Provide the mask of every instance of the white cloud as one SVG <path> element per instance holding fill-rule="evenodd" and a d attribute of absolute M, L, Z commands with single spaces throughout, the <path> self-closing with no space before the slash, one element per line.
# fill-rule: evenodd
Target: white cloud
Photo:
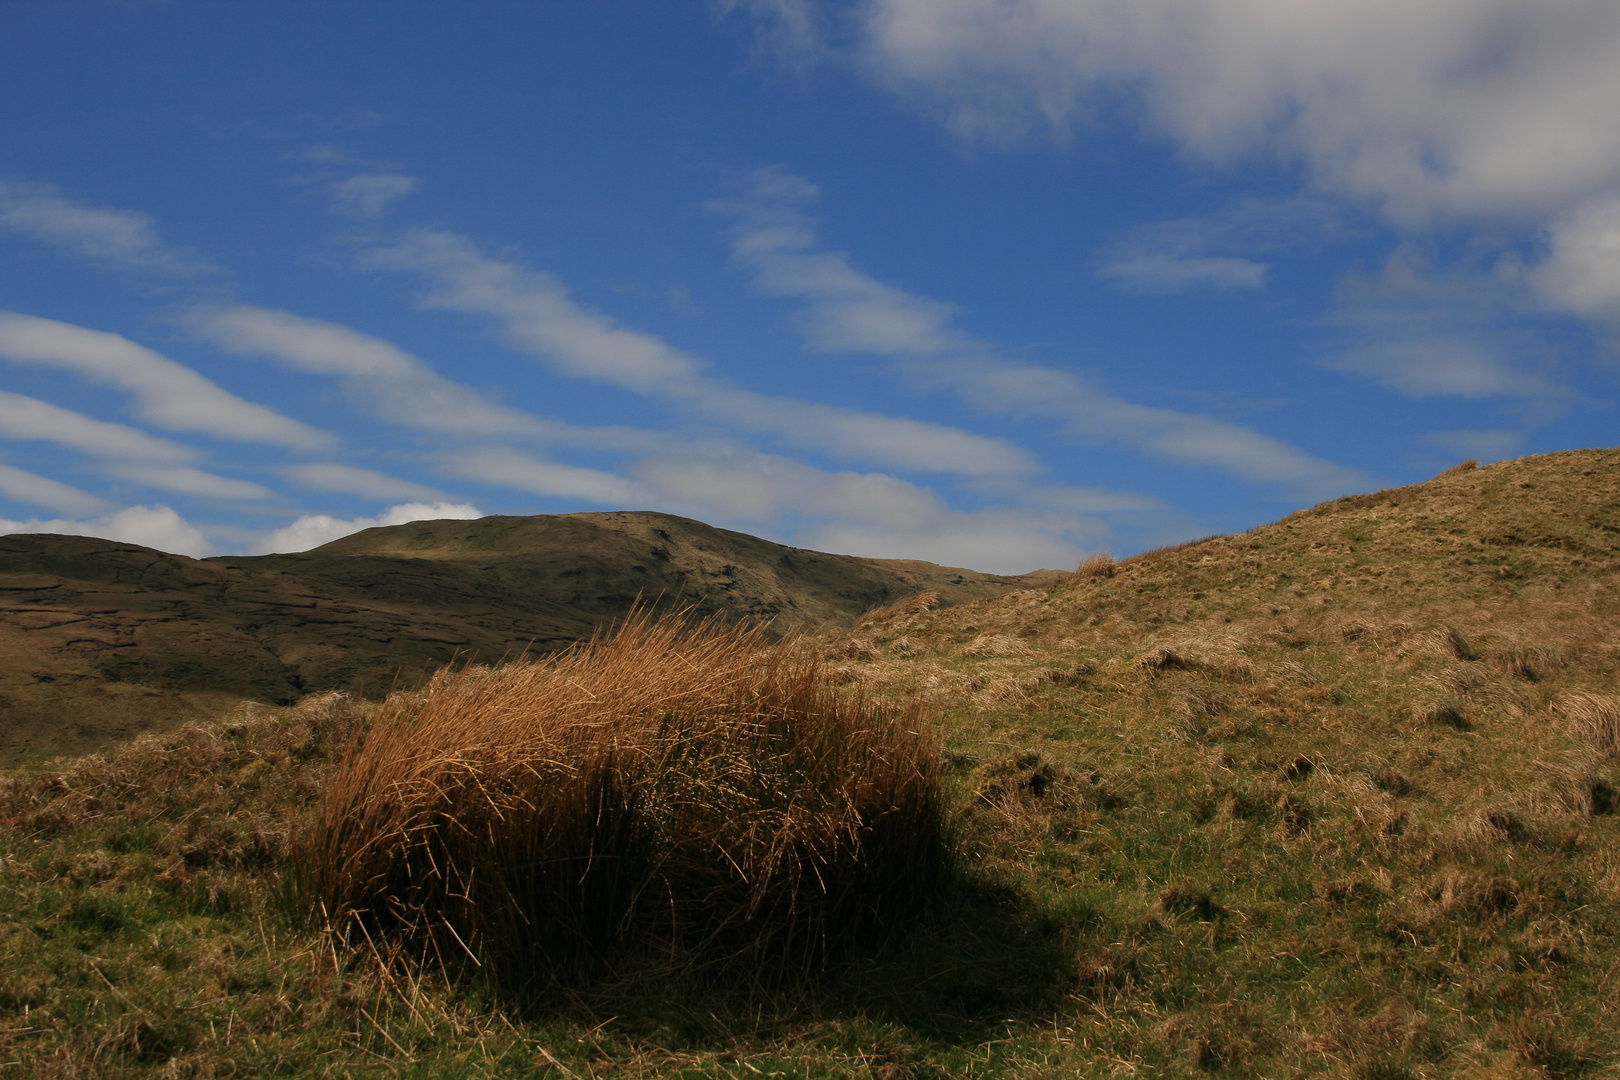
<path fill-rule="evenodd" d="M 1418 330 L 1408 335 L 1372 341 L 1324 359 L 1323 365 L 1329 369 L 1366 376 L 1406 396 L 1416 398 L 1448 396 L 1475 399 L 1504 397 L 1523 398 L 1554 398 L 1562 393 L 1542 378 L 1521 368 L 1512 354 L 1514 342 L 1461 332 L 1429 336 Z"/>
<path fill-rule="evenodd" d="M 262 486 L 251 482 L 217 475 L 191 466 L 135 463 L 106 465 L 107 470 L 114 475 L 151 487 L 180 494 L 225 499 L 262 499 L 271 497 L 274 493 Z"/>
<path fill-rule="evenodd" d="M 323 145 L 309 147 L 294 155 L 293 159 L 317 166 L 313 171 L 293 178 L 296 183 L 319 186 L 332 201 L 332 208 L 340 213 L 360 218 L 376 218 L 387 212 L 392 201 L 416 191 L 419 181 L 391 164 L 362 156 L 336 146 Z"/>
<path fill-rule="evenodd" d="M 543 496 L 577 498 L 619 508 L 633 508 L 649 503 L 648 493 L 634 482 L 609 472 L 567 465 L 542 459 L 521 451 L 500 447 L 484 447 L 470 450 L 447 452 L 439 457 L 439 466 L 446 474 Z"/>
<path fill-rule="evenodd" d="M 1004 362 L 960 362 L 934 364 L 921 375 L 952 387 L 969 405 L 1018 417 L 1046 419 L 1060 423 L 1067 432 L 1082 441 L 1119 442 L 1165 460 L 1217 469 L 1245 480 L 1277 485 L 1303 498 L 1320 499 L 1363 488 L 1371 481 L 1362 473 L 1313 456 L 1281 441 L 1242 426 L 1204 416 L 1127 402 L 1100 391 L 1075 374 L 1048 368 Z"/>
<path fill-rule="evenodd" d="M 16 521 L 0 519 L 0 534 L 41 533 L 91 536 L 137 545 L 200 559 L 212 553 L 212 547 L 200 531 L 167 506 L 133 506 L 106 517 L 91 521 L 41 520 Z"/>
<path fill-rule="evenodd" d="M 1110 530 L 1099 520 L 1070 512 L 1001 507 L 962 512 L 947 505 L 933 491 L 885 474 L 823 471 L 787 458 L 729 450 L 713 450 L 680 457 L 649 459 L 634 466 L 635 477 L 655 493 L 660 506 L 707 520 L 717 520 L 815 549 L 877 558 L 913 558 L 1001 573 L 1020 573 L 1043 566 L 1068 566 Z"/>
<path fill-rule="evenodd" d="M 307 448 L 332 443 L 333 436 L 233 395 L 191 369 L 116 334 L 93 330 L 61 322 L 17 313 L 0 313 L 0 354 L 13 362 L 66 369 L 95 383 L 117 387 L 134 395 L 136 413 L 145 421 L 171 430 L 199 432 L 226 439 Z"/>
<path fill-rule="evenodd" d="M 0 465 L 0 494 L 15 501 L 72 514 L 89 514 L 106 508 L 102 499 L 76 488 L 11 466 Z"/>
<path fill-rule="evenodd" d="M 1200 285 L 1223 289 L 1244 289 L 1257 290 L 1265 288 L 1266 265 L 1246 258 L 1181 256 L 1150 253 L 1139 253 L 1114 258 L 1099 268 L 1099 275 L 1130 289 L 1153 293 L 1176 293 Z"/>
<path fill-rule="evenodd" d="M 1620 323 L 1620 195 L 1610 195 L 1584 204 L 1555 222 L 1550 236 L 1550 254 L 1531 274 L 1531 284 L 1541 298 L 1551 307 Z"/>
<path fill-rule="evenodd" d="M 140 213 L 85 205 L 63 197 L 55 188 L 45 185 L 0 179 L 0 229 L 120 267 L 167 274 L 189 275 L 210 269 L 207 265 L 163 244 L 150 217 Z"/>
<path fill-rule="evenodd" d="M 636 393 L 663 398 L 688 410 L 739 429 L 843 458 L 905 469 L 975 475 L 1031 472 L 1038 466 L 1026 452 L 1005 441 L 931 423 L 756 393 L 708 376 L 699 360 L 671 347 L 655 336 L 617 327 L 609 318 L 578 307 L 552 277 L 485 257 L 465 238 L 442 232 L 416 232 L 402 245 L 369 253 L 369 265 L 420 272 L 434 284 L 426 302 L 441 307 L 496 317 L 513 347 L 545 361 L 561 374 L 608 383 Z"/>
<path fill-rule="evenodd" d="M 117 461 L 180 462 L 197 456 L 192 449 L 124 425 L 98 420 L 31 397 L 0 391 L 0 438 L 53 442 L 100 458 Z"/>
<path fill-rule="evenodd" d="M 549 275 L 488 258 L 464 237 L 441 231 L 416 230 L 397 246 L 369 251 L 364 263 L 374 267 L 415 271 L 428 276 L 435 286 L 424 299 L 434 307 L 496 316 L 509 340 L 520 349 L 544 356 L 562 373 L 612 384 L 634 392 L 689 396 L 699 388 L 702 363 L 648 334 L 616 327 L 609 318 L 583 309 L 570 300 L 564 287 Z"/>
<path fill-rule="evenodd" d="M 1275 484 L 1309 497 L 1326 497 L 1367 483 L 1367 477 L 1239 425 L 1164 408 L 1137 405 L 1105 393 L 1068 371 L 1000 361 L 995 346 L 952 326 L 952 307 L 875 281 L 848 263 L 846 255 L 815 251 L 816 235 L 801 207 L 818 193 L 813 185 L 773 167 L 754 173 L 743 198 L 714 203 L 714 208 L 739 219 L 734 251 L 766 292 L 804 301 L 809 340 L 820 348 L 857 350 L 898 357 L 922 383 L 949 388 L 974 408 L 1020 417 L 1053 420 L 1080 439 L 1120 443 L 1171 461 L 1216 468 L 1243 479 Z"/>
<path fill-rule="evenodd" d="M 956 311 L 952 305 L 911 294 L 878 281 L 853 267 L 844 253 L 815 250 L 819 239 L 804 211 L 821 194 L 814 185 L 777 167 L 767 167 L 750 174 L 743 197 L 712 201 L 710 208 L 738 220 L 733 249 L 736 258 L 753 271 L 757 287 L 767 294 L 813 301 L 802 313 L 802 327 L 811 346 L 827 351 L 862 351 L 890 355 L 931 355 L 981 347 L 974 339 L 949 325 Z"/>
<path fill-rule="evenodd" d="M 417 500 L 442 500 L 442 493 L 423 485 L 390 476 L 377 471 L 333 463 L 309 463 L 286 468 L 283 472 L 292 481 L 302 487 L 324 491 L 343 493 L 378 499 L 403 498 Z"/>
<path fill-rule="evenodd" d="M 258 554 L 303 552 L 368 528 L 406 524 L 415 521 L 446 519 L 469 520 L 485 516 L 471 504 L 434 503 L 397 504 L 374 518 L 339 519 L 326 515 L 309 515 L 301 517 L 288 526 L 271 532 L 259 545 Z"/>
<path fill-rule="evenodd" d="M 386 341 L 343 326 L 275 310 L 241 305 L 192 311 L 185 322 L 192 332 L 235 353 L 265 356 L 293 369 L 342 379 L 345 391 L 375 416 L 400 425 L 452 434 L 504 434 L 543 437 L 562 433 L 561 426 L 491 401 L 465 386 L 439 376 L 427 363 Z"/>
<path fill-rule="evenodd" d="M 1195 155 L 1219 164 L 1246 155 L 1301 161 L 1316 184 L 1329 191 L 1379 203 L 1397 220 L 1415 220 L 1431 212 L 1539 214 L 1579 201 L 1613 185 L 1620 174 L 1620 63 L 1620 7 L 1610 3 L 1527 4 L 1516 0 L 1466 0 L 1416 5 L 1395 0 L 1315 0 L 1305 4 L 1269 0 L 873 0 L 861 8 L 865 55 L 877 78 L 932 107 L 965 137 L 1007 142 L 1040 128 L 1065 132 L 1082 123 L 1098 103 L 1129 95 L 1139 103 L 1149 125 Z"/>
<path fill-rule="evenodd" d="M 329 182 L 328 189 L 336 206 L 343 211 L 356 216 L 373 218 L 383 215 L 393 201 L 416 190 L 418 183 L 415 178 L 398 172 L 365 172 Z"/>
<path fill-rule="evenodd" d="M 1570 393 L 1551 377 L 1557 366 L 1553 349 L 1536 337 L 1535 327 L 1511 320 L 1533 303 L 1524 293 L 1521 267 L 1510 258 L 1482 266 L 1468 258 L 1448 267 L 1435 268 L 1427 245 L 1409 243 L 1398 246 L 1375 275 L 1345 275 L 1338 290 L 1338 304 L 1328 321 L 1346 332 L 1352 343 L 1321 358 L 1323 368 L 1365 376 L 1410 398 L 1451 397 L 1478 400 L 1497 398 L 1517 399 L 1517 408 L 1548 418 L 1561 410 Z"/>
<path fill-rule="evenodd" d="M 933 492 L 891 475 L 845 471 L 829 472 L 787 458 L 734 450 L 719 450 L 677 458 L 665 457 L 644 460 L 634 467 L 636 476 L 666 504 L 672 503 L 726 519 L 775 524 L 832 517 L 895 527 L 930 519 L 946 508 Z"/>
<path fill-rule="evenodd" d="M 1297 252 L 1355 236 L 1342 211 L 1325 199 L 1298 195 L 1284 198 L 1244 198 L 1207 215 L 1150 222 L 1130 229 L 1102 251 L 1097 268 L 1099 276 L 1129 290 L 1153 293 L 1173 293 L 1200 286 L 1234 290 L 1263 290 L 1271 265 L 1253 256 Z"/>
<path fill-rule="evenodd" d="M 65 446 L 102 460 L 104 468 L 116 475 L 167 491 L 224 498 L 264 498 L 272 493 L 257 484 L 221 477 L 183 463 L 198 456 L 193 449 L 124 425 L 100 421 L 34 398 L 0 391 L 0 437 L 23 441 L 45 441 Z"/>
<path fill-rule="evenodd" d="M 760 394 L 716 386 L 696 406 L 703 412 L 725 420 L 735 428 L 774 436 L 785 444 L 819 450 L 835 458 L 862 461 L 913 472 L 946 473 L 967 477 L 1006 476 L 1034 473 L 1041 468 L 1031 455 L 1008 442 L 933 423 Z"/>

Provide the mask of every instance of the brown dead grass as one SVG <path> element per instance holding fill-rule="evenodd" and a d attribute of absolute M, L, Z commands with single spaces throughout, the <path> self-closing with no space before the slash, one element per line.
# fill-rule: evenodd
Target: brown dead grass
<path fill-rule="evenodd" d="M 816 964 L 856 942 L 902 928 L 941 880 L 946 856 L 937 731 L 918 709 L 891 709 L 829 686 L 813 649 L 771 644 L 761 631 L 641 614 L 561 657 L 491 669 L 469 667 L 384 703 L 328 785 L 319 824 L 302 856 L 303 876 L 339 934 L 353 944 L 381 935 L 447 968 L 473 966 L 512 988 L 610 966 L 655 962 L 678 969 L 747 960 L 751 976 L 768 980 L 772 968 Z"/>
<path fill-rule="evenodd" d="M 1594 745 L 1611 754 L 1620 754 L 1620 697 L 1587 690 L 1575 690 L 1563 696 L 1558 703 L 1559 708 L 1575 728 L 1592 741 Z"/>
<path fill-rule="evenodd" d="M 1102 551 L 1089 556 L 1081 562 L 1074 573 L 1074 577 L 1083 579 L 1112 577 L 1116 571 L 1118 565 L 1112 554 L 1106 551 Z"/>

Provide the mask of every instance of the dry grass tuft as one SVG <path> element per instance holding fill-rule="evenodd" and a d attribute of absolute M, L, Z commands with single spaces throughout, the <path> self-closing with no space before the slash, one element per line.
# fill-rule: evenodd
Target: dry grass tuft
<path fill-rule="evenodd" d="M 889 604 L 875 608 L 861 615 L 856 624 L 862 626 L 884 622 L 901 616 L 918 614 L 932 610 L 939 606 L 940 594 L 936 591 L 926 591 L 901 598 Z"/>
<path fill-rule="evenodd" d="M 1444 470 L 1436 476 L 1436 479 L 1471 472 L 1479 467 L 1478 459 L 1470 458 Z"/>
<path fill-rule="evenodd" d="M 354 744 L 328 786 L 319 822 L 301 857 L 302 878 L 341 936 L 362 947 L 379 934 L 451 970 L 474 965 L 507 989 L 533 988 L 614 962 L 693 970 L 732 960 L 785 973 L 787 961 L 812 966 L 860 940 L 904 926 L 942 879 L 947 857 L 938 734 L 916 710 L 892 710 L 829 687 L 814 651 L 801 645 L 771 645 L 763 632 L 640 612 L 613 633 L 546 661 L 442 674 L 421 693 L 393 695 Z"/>
<path fill-rule="evenodd" d="M 1085 579 L 1106 578 L 1114 577 L 1118 564 L 1110 552 L 1105 550 L 1086 557 L 1079 565 L 1074 573 L 1075 578 Z"/>
<path fill-rule="evenodd" d="M 1462 819 L 1457 826 L 1457 838 L 1466 844 L 1489 845 L 1514 842 L 1523 842 L 1531 838 L 1531 832 L 1518 815 L 1508 810 L 1496 807 L 1481 807 Z"/>
<path fill-rule="evenodd" d="M 1547 645 L 1520 641 L 1509 641 L 1490 651 L 1490 658 L 1500 670 L 1511 677 L 1533 682 L 1539 681 L 1568 666 L 1568 659 L 1561 649 Z"/>
<path fill-rule="evenodd" d="M 1480 654 L 1471 641 L 1456 628 L 1442 625 L 1419 635 L 1410 644 L 1407 651 L 1427 654 L 1444 659 L 1454 659 L 1471 662 L 1480 659 Z"/>
<path fill-rule="evenodd" d="M 1198 666 L 1196 661 L 1168 647 L 1161 647 L 1143 654 L 1136 659 L 1135 664 L 1138 669 L 1150 675 L 1173 670 L 1192 670 Z"/>
<path fill-rule="evenodd" d="M 1006 635 L 994 634 L 984 634 L 976 638 L 962 650 L 962 655 L 969 658 L 1016 657 L 1031 656 L 1035 651 L 1018 638 Z"/>
<path fill-rule="evenodd" d="M 1620 754 L 1620 697 L 1584 690 L 1576 690 L 1563 695 L 1558 704 L 1559 709 L 1575 728 L 1606 752 Z"/>
<path fill-rule="evenodd" d="M 1440 726 L 1464 732 L 1473 730 L 1473 725 L 1456 701 L 1445 699 L 1437 699 L 1418 702 L 1412 706 L 1412 720 L 1418 726 Z"/>

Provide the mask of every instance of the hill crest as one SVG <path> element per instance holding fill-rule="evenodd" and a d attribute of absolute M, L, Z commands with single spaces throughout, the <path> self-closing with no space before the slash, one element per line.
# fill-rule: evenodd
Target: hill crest
<path fill-rule="evenodd" d="M 138 732 L 224 711 L 244 697 L 279 704 L 316 690 L 337 689 L 375 693 L 462 656 L 500 657 L 560 648 L 625 613 L 637 599 L 692 606 L 699 613 L 762 620 L 785 634 L 847 624 L 863 611 L 906 594 L 931 589 L 950 604 L 1019 588 L 1043 577 L 1009 578 L 915 562 L 872 560 L 793 548 L 683 518 L 648 511 L 428 521 L 370 529 L 305 553 L 197 560 L 96 538 L 49 535 L 0 536 L 0 653 L 9 659 L 0 675 L 0 757 L 88 750 Z"/>

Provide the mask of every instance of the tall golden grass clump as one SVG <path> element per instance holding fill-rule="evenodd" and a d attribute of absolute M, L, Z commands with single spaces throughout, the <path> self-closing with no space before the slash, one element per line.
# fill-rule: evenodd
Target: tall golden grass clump
<path fill-rule="evenodd" d="M 618 959 L 683 969 L 742 959 L 757 973 L 820 963 L 852 944 L 901 929 L 943 879 L 948 859 L 938 733 L 916 710 L 897 711 L 832 688 L 810 648 L 770 643 L 762 631 L 639 611 L 613 631 L 551 659 L 441 674 L 422 691 L 390 696 L 333 776 L 302 860 L 303 878 L 338 932 L 356 942 L 381 934 L 451 968 L 478 965 L 499 984 L 520 986 L 581 975 Z"/>
<path fill-rule="evenodd" d="M 1082 561 L 1072 575 L 1080 579 L 1103 578 L 1112 577 L 1116 572 L 1118 564 L 1110 552 L 1105 550 L 1090 555 Z"/>

